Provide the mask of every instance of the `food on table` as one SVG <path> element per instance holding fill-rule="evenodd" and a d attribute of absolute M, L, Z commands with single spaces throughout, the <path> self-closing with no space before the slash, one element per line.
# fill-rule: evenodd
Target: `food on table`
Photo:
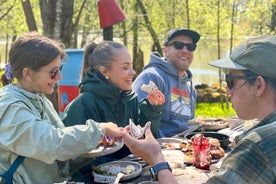
<path fill-rule="evenodd" d="M 126 165 L 128 166 L 124 169 L 123 173 L 126 174 L 130 174 L 135 172 L 135 167 L 132 165 Z"/>
<path fill-rule="evenodd" d="M 180 143 L 181 149 L 182 153 L 183 152 L 186 164 L 187 163 L 192 163 L 193 161 L 193 151 L 192 142 L 190 141 L 186 141 L 188 142 L 182 142 Z"/>
<path fill-rule="evenodd" d="M 151 122 L 150 121 L 146 123 L 147 124 L 143 127 L 142 127 L 139 125 L 135 125 L 133 121 L 130 119 L 129 118 L 130 132 L 131 136 L 132 136 L 138 139 L 143 138 L 146 128 L 151 126 Z"/>
<path fill-rule="evenodd" d="M 163 145 L 168 149 L 177 150 L 181 150 L 184 155 L 184 159 L 185 161 L 183 162 L 191 164 L 193 161 L 192 143 L 190 140 L 185 141 L 184 139 L 183 141 L 177 142 L 168 142 Z"/>
<path fill-rule="evenodd" d="M 219 159 L 223 157 L 224 157 L 225 152 L 223 148 L 222 148 L 218 139 L 213 138 L 209 138 L 210 149 L 211 155 L 213 159 Z"/>
<path fill-rule="evenodd" d="M 117 181 L 118 177 L 120 177 L 120 181 L 124 181 L 132 179 L 138 176 L 142 173 L 142 167 L 139 163 L 135 162 L 127 161 L 112 161 L 114 162 L 109 162 L 102 164 L 98 166 L 93 166 L 92 169 L 93 172 L 92 173 L 94 178 L 94 182 L 97 183 L 114 183 Z"/>
<path fill-rule="evenodd" d="M 130 164 L 125 167 L 124 167 L 119 164 L 115 164 L 109 165 L 107 164 L 101 167 L 92 167 L 92 169 L 95 173 L 103 175 L 117 175 L 119 173 L 123 173 L 127 175 L 131 174 L 135 172 L 135 168 L 134 166 Z"/>
<path fill-rule="evenodd" d="M 174 141 L 163 143 L 165 144 L 161 145 L 168 149 L 177 150 L 181 150 L 183 153 L 185 157 L 185 163 L 193 163 L 193 148 L 191 139 L 187 140 L 184 140 L 180 142 L 172 142 Z M 210 152 L 212 159 L 219 159 L 223 157 L 224 157 L 225 153 L 224 149 L 221 146 L 219 140 L 214 138 L 208 137 L 209 139 L 210 148 Z"/>

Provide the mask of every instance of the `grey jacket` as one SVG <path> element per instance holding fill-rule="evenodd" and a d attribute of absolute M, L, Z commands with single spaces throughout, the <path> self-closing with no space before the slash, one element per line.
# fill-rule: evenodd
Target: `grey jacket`
<path fill-rule="evenodd" d="M 73 159 L 81 155 L 90 151 L 97 146 L 98 141 L 102 139 L 104 132 L 95 121 L 88 120 L 85 125 L 81 125 L 65 128 L 59 116 L 54 109 L 50 101 L 42 94 L 34 94 L 10 84 L 4 87 L 0 91 L 0 166 L 0 173 L 4 173 L 11 165 L 17 157 L 19 155 L 25 156 L 23 163 L 19 166 L 14 175 L 14 183 L 44 183 L 46 184 L 64 181 L 68 176 L 69 171 L 67 159 Z"/>

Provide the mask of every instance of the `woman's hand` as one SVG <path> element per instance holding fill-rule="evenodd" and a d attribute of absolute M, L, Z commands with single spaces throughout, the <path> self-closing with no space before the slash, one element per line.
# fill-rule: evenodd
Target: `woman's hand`
<path fill-rule="evenodd" d="M 153 93 L 149 93 L 147 97 L 148 100 L 151 105 L 163 105 L 165 103 L 165 99 L 164 94 L 159 90 L 157 90 Z"/>
<path fill-rule="evenodd" d="M 120 127 L 118 127 L 118 125 L 114 123 L 110 122 L 106 122 L 108 123 L 100 123 L 100 126 L 104 129 L 105 135 L 106 136 L 110 137 L 111 138 L 122 138 L 122 137 L 125 132 L 124 133 L 124 128 Z"/>

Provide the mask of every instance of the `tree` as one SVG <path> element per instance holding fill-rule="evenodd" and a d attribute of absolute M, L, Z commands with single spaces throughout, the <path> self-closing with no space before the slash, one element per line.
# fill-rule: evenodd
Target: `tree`
<path fill-rule="evenodd" d="M 32 8 L 29 0 L 21 0 L 21 1 L 23 8 L 26 20 L 29 30 L 30 31 L 37 31 L 36 21 L 35 20 Z"/>
<path fill-rule="evenodd" d="M 0 17 L 0 22 L 3 18 L 4 20 L 4 17 L 8 15 L 11 10 L 13 9 L 15 2 L 15 0 L 12 2 L 14 3 L 7 7 L 7 9 L 5 11 L 1 12 Z M 1 1 L 0 6 L 1 6 L 7 2 L 5 1 Z"/>
<path fill-rule="evenodd" d="M 150 21 L 149 20 L 148 15 L 145 8 L 143 3 L 142 0 L 136 0 L 137 4 L 140 9 L 141 13 L 142 12 L 145 23 L 145 25 L 149 32 L 153 40 L 154 44 L 153 44 L 156 49 L 157 52 L 161 55 L 163 55 L 161 46 L 156 33 L 155 32 L 154 28 L 152 26 Z"/>

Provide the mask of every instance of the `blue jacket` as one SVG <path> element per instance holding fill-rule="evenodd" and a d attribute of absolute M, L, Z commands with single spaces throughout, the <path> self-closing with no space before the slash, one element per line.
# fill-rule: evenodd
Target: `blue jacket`
<path fill-rule="evenodd" d="M 160 128 L 161 132 L 161 136 L 170 137 L 182 132 L 188 128 L 188 120 L 192 119 L 194 118 L 196 101 L 197 94 L 192 84 L 192 73 L 188 70 L 184 78 L 179 77 L 176 69 L 169 63 L 165 59 L 160 57 L 153 53 L 151 53 L 149 64 L 145 66 L 143 71 L 138 75 L 134 82 L 133 86 L 133 90 L 137 93 L 139 100 L 142 100 L 147 94 L 139 88 L 143 84 L 148 84 L 150 80 L 154 82 L 158 87 L 161 92 L 165 95 L 165 104 L 162 111 L 161 121 Z"/>

